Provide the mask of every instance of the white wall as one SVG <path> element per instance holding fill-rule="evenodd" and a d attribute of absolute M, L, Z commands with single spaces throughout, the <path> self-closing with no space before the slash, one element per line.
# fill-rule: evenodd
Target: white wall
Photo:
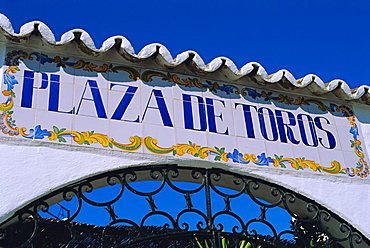
<path fill-rule="evenodd" d="M 1 165 L 0 188 L 0 223 L 10 217 L 14 211 L 35 199 L 67 184 L 95 174 L 126 167 L 154 164 L 173 164 L 194 165 L 194 161 L 184 160 L 177 157 L 160 156 L 145 154 L 126 153 L 117 151 L 101 150 L 88 147 L 76 147 L 59 145 L 52 143 L 42 143 L 9 138 L 0 138 L 0 149 L 3 153 Z M 216 166 L 230 169 L 236 172 L 246 173 L 276 183 L 310 198 L 334 212 L 357 228 L 366 236 L 370 238 L 370 218 L 365 217 L 370 215 L 369 205 L 370 201 L 370 184 L 368 180 L 355 180 L 344 177 L 318 175 L 293 171 L 272 170 L 260 167 L 227 165 L 198 161 L 195 166 L 205 167 Z"/>

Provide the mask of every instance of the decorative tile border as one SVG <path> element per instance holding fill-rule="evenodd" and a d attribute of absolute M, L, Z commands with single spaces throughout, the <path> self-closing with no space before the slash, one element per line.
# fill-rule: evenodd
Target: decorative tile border
<path fill-rule="evenodd" d="M 82 145 L 99 144 L 103 147 L 115 148 L 125 151 L 136 151 L 143 145 L 151 152 L 155 154 L 171 154 L 175 156 L 182 156 L 186 154 L 202 159 L 212 156 L 214 161 L 232 162 L 242 164 L 252 163 L 259 166 L 271 166 L 285 168 L 289 166 L 296 170 L 310 169 L 315 172 L 331 174 L 346 174 L 351 177 L 367 178 L 369 171 L 369 167 L 364 155 L 359 138 L 359 132 L 353 111 L 347 106 L 332 104 L 327 105 L 319 100 L 302 97 L 293 98 L 285 95 L 272 96 L 272 92 L 260 91 L 246 87 L 240 89 L 233 85 L 201 80 L 197 78 L 189 78 L 182 79 L 176 74 L 150 70 L 145 71 L 141 74 L 134 68 L 109 64 L 98 65 L 82 60 L 72 61 L 68 58 L 62 58 L 58 56 L 51 58 L 46 55 L 38 53 L 27 53 L 23 51 L 13 51 L 8 53 L 5 61 L 8 66 L 4 74 L 4 83 L 8 88 L 1 93 L 7 98 L 0 106 L 0 129 L 5 135 L 16 136 L 20 135 L 24 138 L 42 140 L 47 138 L 51 141 L 66 142 L 66 137 L 71 137 L 75 143 Z M 348 119 L 350 126 L 349 131 L 352 135 L 351 146 L 359 159 L 355 167 L 344 167 L 337 161 L 332 161 L 329 167 L 322 166 L 314 161 L 303 158 L 292 158 L 275 155 L 271 158 L 264 153 L 258 155 L 239 152 L 236 148 L 232 151 L 225 151 L 225 148 L 212 147 L 204 147 L 190 142 L 186 144 L 175 144 L 169 147 L 161 147 L 155 138 L 148 136 L 144 137 L 132 136 L 127 144 L 118 143 L 114 138 L 92 131 L 72 131 L 54 126 L 52 130 L 43 129 L 40 124 L 31 129 L 17 127 L 15 120 L 12 118 L 15 94 L 13 90 L 18 83 L 14 75 L 19 70 L 18 66 L 21 61 L 35 59 L 42 64 L 49 63 L 56 63 L 58 67 L 67 67 L 100 73 L 124 71 L 128 73 L 130 78 L 134 80 L 141 79 L 145 82 L 150 82 L 155 77 L 159 77 L 163 80 L 187 87 L 194 87 L 216 93 L 221 91 L 227 94 L 235 94 L 263 100 L 269 102 L 281 103 L 298 106 L 315 104 L 322 111 L 327 111 L 335 114 L 339 114 Z"/>

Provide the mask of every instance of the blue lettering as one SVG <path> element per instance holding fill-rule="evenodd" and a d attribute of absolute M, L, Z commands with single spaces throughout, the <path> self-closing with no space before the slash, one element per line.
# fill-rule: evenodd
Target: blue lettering
<path fill-rule="evenodd" d="M 43 73 L 42 72 L 42 77 L 41 86 L 39 87 L 34 87 L 34 72 L 32 71 L 25 70 L 24 73 L 24 78 L 22 92 L 21 107 L 30 108 L 32 108 L 33 96 L 33 90 L 36 89 L 46 89 L 48 85 L 48 78 L 47 74 Z"/>
<path fill-rule="evenodd" d="M 240 103 L 235 103 L 235 110 L 238 106 L 242 106 L 243 111 L 247 135 L 248 138 L 255 138 L 255 136 L 253 124 L 251 111 L 251 107 L 253 107 L 257 112 L 257 107 L 252 105 L 247 105 Z"/>
<path fill-rule="evenodd" d="M 301 135 L 302 141 L 306 146 L 317 147 L 318 145 L 318 141 L 314 123 L 313 124 L 313 120 L 309 115 L 303 114 L 298 114 L 297 116 L 299 128 Z M 305 117 L 306 118 L 308 122 L 311 135 L 313 144 L 309 144 L 308 140 L 304 126 L 304 122 L 303 117 Z"/>
<path fill-rule="evenodd" d="M 97 114 L 98 117 L 101 118 L 107 118 L 102 98 L 96 81 L 92 80 L 87 80 L 87 82 L 85 84 L 84 90 L 79 103 L 79 104 L 76 112 L 77 116 L 80 110 L 81 106 L 83 100 L 88 101 L 92 101 L 94 104 Z M 92 99 L 84 97 L 88 86 L 89 86 L 92 95 Z"/>
<path fill-rule="evenodd" d="M 154 88 L 151 93 L 142 118 L 142 123 L 144 120 L 148 109 L 152 109 L 159 110 L 159 112 L 161 116 L 163 125 L 170 127 L 174 127 L 173 126 L 167 107 L 161 91 L 159 90 L 155 90 Z M 150 106 L 149 106 L 151 98 L 154 95 L 157 105 L 156 107 Z"/>
<path fill-rule="evenodd" d="M 199 131 L 206 131 L 207 127 L 205 106 L 203 98 L 199 96 L 183 94 L 183 103 L 184 121 L 185 129 L 189 129 Z M 194 126 L 194 120 L 193 116 L 192 107 L 191 97 L 195 97 L 197 99 L 199 115 L 200 127 L 200 129 L 196 129 Z"/>
<path fill-rule="evenodd" d="M 50 86 L 49 99 L 49 103 L 48 110 L 50 111 L 64 113 L 71 114 L 75 112 L 75 107 L 73 107 L 73 109 L 67 112 L 65 111 L 60 111 L 59 108 L 60 87 L 60 76 L 58 75 L 51 74 L 50 77 Z"/>
<path fill-rule="evenodd" d="M 330 124 L 329 120 L 324 117 L 315 117 L 314 120 L 316 127 L 321 130 L 325 132 L 326 134 L 329 145 L 330 146 L 326 146 L 323 142 L 323 138 L 319 137 L 319 141 L 321 145 L 325 148 L 330 149 L 334 149 L 336 146 L 336 141 L 334 135 L 330 132 L 324 129 L 321 122 L 322 119 L 326 121 L 326 124 Z"/>
<path fill-rule="evenodd" d="M 237 108 L 241 106 L 243 113 L 245 128 L 245 134 L 247 138 L 256 139 L 253 121 L 257 121 L 257 114 L 261 134 L 264 139 L 270 141 L 277 141 L 279 138 L 282 143 L 303 144 L 310 147 L 317 147 L 320 145 L 327 149 L 334 149 L 337 143 L 335 137 L 328 129 L 326 125 L 330 124 L 329 120 L 323 116 L 313 117 L 307 114 L 299 114 L 295 116 L 293 112 L 285 110 L 271 110 L 266 107 L 259 107 L 236 102 L 234 106 L 235 111 L 241 111 Z M 60 75 L 41 73 L 41 81 L 35 86 L 35 72 L 27 70 L 25 70 L 21 95 L 21 107 L 28 108 L 33 108 L 33 97 L 35 90 L 46 90 L 50 85 L 48 104 L 48 111 L 70 114 L 80 114 L 81 106 L 86 101 L 94 104 L 97 117 L 106 119 L 107 115 L 101 93 L 97 82 L 93 80 L 87 80 L 84 87 L 79 103 L 68 112 L 59 110 L 59 105 L 61 89 Z M 229 135 L 229 127 L 227 127 L 224 118 L 225 101 L 220 99 L 206 98 L 196 95 L 182 94 L 184 123 L 184 128 L 196 131 L 207 131 L 219 134 Z M 112 114 L 111 119 L 129 122 L 142 123 L 144 120 L 149 110 L 156 110 L 155 114 L 159 114 L 164 126 L 173 127 L 173 125 L 169 111 L 161 90 L 153 89 L 150 94 L 149 98 L 141 118 L 139 114 L 135 115 L 132 119 L 127 119 L 127 113 L 133 104 L 133 100 L 139 87 L 117 83 L 110 83 L 110 91 L 115 87 L 125 87 L 126 91 L 124 92 Z M 196 116 L 199 114 L 199 121 L 194 118 L 193 109 Z M 294 129 L 299 129 L 300 134 L 294 133 Z M 87 96 L 89 89 L 91 93 L 91 97 Z M 225 127 L 217 126 L 221 124 Z M 218 110 L 214 107 L 220 107 Z M 287 116 L 287 120 L 283 119 Z"/>
<path fill-rule="evenodd" d="M 288 143 L 287 137 L 293 144 L 298 144 L 301 142 L 297 140 L 296 140 L 294 136 L 294 133 L 291 127 L 289 126 L 294 126 L 296 125 L 296 121 L 294 116 L 293 113 L 289 112 L 290 111 L 275 110 L 277 125 L 279 133 L 280 139 L 280 141 L 284 143 Z M 282 113 L 286 113 L 288 115 L 289 123 L 284 123 L 284 121 Z"/>
<path fill-rule="evenodd" d="M 277 131 L 275 118 L 273 113 L 270 109 L 263 107 L 262 107 L 258 109 L 258 113 L 260 126 L 262 136 L 267 140 L 270 141 L 276 141 L 278 138 L 278 133 Z M 272 137 L 270 139 L 268 136 L 265 120 L 265 115 L 263 112 L 263 110 L 267 110 L 269 118 L 272 133 Z"/>
<path fill-rule="evenodd" d="M 139 114 L 135 120 L 131 120 L 123 119 L 122 118 L 128 108 L 128 107 L 132 100 L 138 88 L 139 87 L 130 86 L 119 84 L 115 84 L 111 83 L 110 85 L 110 89 L 111 89 L 115 86 L 123 86 L 128 87 L 127 91 L 126 91 L 121 100 L 115 111 L 112 116 L 111 119 L 127 121 L 128 122 L 139 122 Z"/>
<path fill-rule="evenodd" d="M 220 115 L 215 115 L 215 109 L 213 104 L 215 100 L 220 102 L 224 108 L 225 106 L 225 105 L 224 101 L 216 99 L 206 98 L 207 114 L 208 118 L 209 130 L 210 132 L 228 135 L 228 129 L 227 127 L 225 132 L 219 132 L 217 131 L 216 122 L 216 117 L 220 119 L 222 122 L 222 113 L 218 114 Z"/>

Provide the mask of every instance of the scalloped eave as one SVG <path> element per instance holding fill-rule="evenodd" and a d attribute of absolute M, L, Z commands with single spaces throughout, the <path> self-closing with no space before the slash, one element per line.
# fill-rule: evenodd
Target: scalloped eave
<path fill-rule="evenodd" d="M 211 73 L 220 70 L 229 70 L 232 74 L 233 79 L 237 80 L 245 76 L 250 76 L 255 77 L 258 81 L 270 84 L 288 82 L 296 88 L 305 88 L 310 85 L 315 87 L 310 87 L 310 91 L 320 95 L 332 92 L 341 100 L 356 100 L 361 103 L 370 104 L 370 99 L 369 86 L 363 85 L 352 90 L 347 83 L 342 80 L 336 79 L 325 84 L 317 75 L 309 74 L 301 78 L 297 79 L 288 71 L 283 69 L 269 75 L 264 68 L 258 62 L 250 62 L 238 69 L 234 62 L 228 58 L 224 57 L 218 57 L 214 59 L 209 63 L 205 64 L 202 58 L 194 51 L 188 51 L 178 54 L 174 59 L 166 47 L 158 43 L 153 43 L 146 46 L 138 53 L 136 54 L 130 42 L 124 36 L 114 36 L 105 40 L 100 48 L 96 48 L 94 42 L 89 34 L 85 31 L 81 29 L 73 29 L 63 34 L 60 41 L 57 41 L 53 33 L 47 25 L 39 21 L 28 22 L 21 27 L 19 33 L 15 33 L 11 23 L 7 17 L 0 13 L 0 33 L 9 40 L 20 39 L 27 39 L 33 32 L 38 32 L 45 41 L 51 45 L 65 45 L 75 40 L 79 40 L 91 53 L 100 54 L 109 50 L 113 47 L 119 45 L 118 51 L 131 61 L 144 60 L 154 56 L 160 56 L 163 65 L 174 68 L 190 60 L 193 67 L 198 73 Z"/>

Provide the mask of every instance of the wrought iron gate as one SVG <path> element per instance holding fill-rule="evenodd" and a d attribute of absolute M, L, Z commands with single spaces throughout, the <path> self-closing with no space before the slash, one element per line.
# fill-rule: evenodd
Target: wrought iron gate
<path fill-rule="evenodd" d="M 2 224 L 0 246 L 5 247 L 194 247 L 198 248 L 215 247 L 227 248 L 236 247 L 240 248 L 259 247 L 370 247 L 368 240 L 338 216 L 308 199 L 289 190 L 259 179 L 213 168 L 207 169 L 168 165 L 164 166 L 139 167 L 120 170 L 92 177 L 70 185 L 37 200 L 15 213 L 8 221 Z M 109 217 L 109 222 L 105 225 L 88 224 L 82 223 L 79 216 L 85 216 L 98 219 L 105 212 Z M 115 188 L 115 193 L 98 199 L 93 197 L 94 192 L 109 187 Z M 140 201 L 145 201 L 147 212 L 138 214 L 144 208 L 139 206 Z M 88 215 L 83 213 L 85 208 L 95 209 Z M 279 219 L 281 211 L 290 218 Z M 146 191 L 137 187 L 146 184 Z M 129 199 L 130 205 L 124 202 L 124 198 Z M 151 225 L 149 220 L 154 218 L 156 220 Z M 286 222 L 282 230 L 282 221 Z M 164 192 L 167 197 L 160 197 Z M 135 210 L 130 213 L 130 208 Z"/>

